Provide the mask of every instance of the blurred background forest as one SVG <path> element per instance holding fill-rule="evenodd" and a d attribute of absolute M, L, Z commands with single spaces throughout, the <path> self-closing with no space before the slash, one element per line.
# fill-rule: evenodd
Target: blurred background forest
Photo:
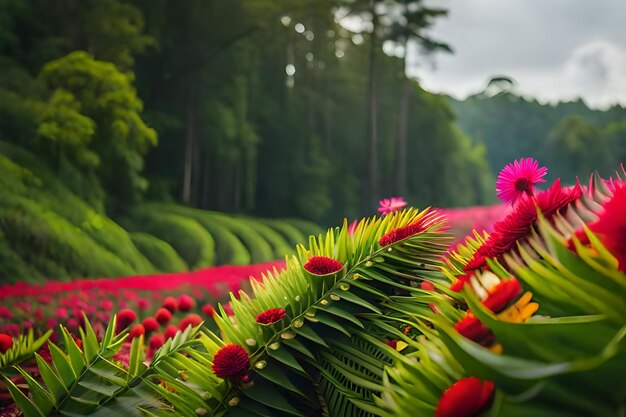
<path fill-rule="evenodd" d="M 217 264 L 244 264 L 280 258 L 294 244 L 324 226 L 371 214 L 379 199 L 397 194 L 416 206 L 458 207 L 495 204 L 494 181 L 500 168 L 517 157 L 532 156 L 550 167 L 550 175 L 569 181 L 598 169 L 606 176 L 626 157 L 626 110 L 619 105 L 600 110 L 589 108 L 582 100 L 548 105 L 518 94 L 512 79 L 495 76 L 483 91 L 460 100 L 424 90 L 417 79 L 407 77 L 407 50 L 418 50 L 417 58 L 426 60 L 436 53 L 454 53 L 454 46 L 429 31 L 448 11 L 419 0 L 74 0 L 0 0 L 0 280 L 110 276 L 191 269 Z"/>

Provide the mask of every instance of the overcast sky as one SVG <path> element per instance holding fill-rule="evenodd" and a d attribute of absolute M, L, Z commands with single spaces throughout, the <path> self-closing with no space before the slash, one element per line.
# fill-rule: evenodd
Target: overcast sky
<path fill-rule="evenodd" d="M 460 98 L 481 91 L 489 77 L 496 75 L 507 75 L 516 80 L 519 93 L 536 97 L 543 101 L 568 100 L 581 96 L 590 106 L 603 107 L 616 103 L 626 104 L 626 0 L 432 0 L 428 3 L 449 9 L 449 16 L 440 20 L 432 31 L 435 37 L 449 43 L 454 49 L 454 54 L 438 54 L 431 59 L 416 58 L 415 54 L 409 53 L 410 73 L 418 76 L 424 87 L 432 91 L 444 92 Z"/>

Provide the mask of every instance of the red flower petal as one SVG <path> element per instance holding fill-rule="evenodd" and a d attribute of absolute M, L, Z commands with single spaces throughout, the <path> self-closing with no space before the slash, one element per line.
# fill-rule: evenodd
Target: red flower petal
<path fill-rule="evenodd" d="M 203 313 L 204 314 L 211 317 L 215 314 L 216 314 L 216 312 L 213 306 L 209 304 L 205 304 L 201 309 Z"/>
<path fill-rule="evenodd" d="M 317 275 L 326 275 L 338 272 L 343 268 L 343 265 L 338 261 L 332 258 L 327 257 L 323 256 L 312 256 L 305 264 L 303 268 L 312 274 Z"/>
<path fill-rule="evenodd" d="M 435 287 L 432 282 L 426 280 L 421 282 L 420 287 L 422 290 L 429 291 L 435 291 Z"/>
<path fill-rule="evenodd" d="M 423 231 L 424 229 L 422 222 L 418 222 L 402 227 L 392 230 L 380 238 L 379 243 L 382 247 L 384 247 L 405 239 Z"/>
<path fill-rule="evenodd" d="M 460 334 L 471 340 L 484 346 L 490 345 L 494 337 L 492 332 L 469 311 L 468 311 L 464 318 L 455 324 L 454 329 Z"/>
<path fill-rule="evenodd" d="M 0 353 L 4 353 L 8 351 L 13 345 L 13 341 L 12 337 L 7 334 L 0 334 Z"/>
<path fill-rule="evenodd" d="M 495 313 L 500 312 L 519 296 L 522 290 L 521 286 L 516 278 L 503 280 L 491 290 L 489 296 L 482 303 L 490 310 Z"/>
<path fill-rule="evenodd" d="M 281 308 L 273 308 L 265 311 L 261 313 L 256 316 L 256 322 L 262 324 L 266 325 L 275 323 L 283 319 L 286 315 L 286 311 Z"/>
<path fill-rule="evenodd" d="M 249 356 L 246 350 L 241 346 L 234 344 L 228 344 L 217 351 L 213 359 L 212 369 L 215 375 L 223 379 L 230 378 L 242 378 L 250 366 Z"/>
<path fill-rule="evenodd" d="M 494 384 L 490 381 L 482 381 L 475 377 L 467 377 L 456 382 L 445 391 L 440 398 L 435 411 L 435 417 L 471 417 L 476 415 L 489 405 L 494 389 Z"/>
<path fill-rule="evenodd" d="M 588 226 L 593 232 L 598 234 L 602 243 L 618 260 L 618 269 L 626 273 L 626 185 L 616 189 L 612 199 L 603 205 L 604 210 L 597 221 Z"/>

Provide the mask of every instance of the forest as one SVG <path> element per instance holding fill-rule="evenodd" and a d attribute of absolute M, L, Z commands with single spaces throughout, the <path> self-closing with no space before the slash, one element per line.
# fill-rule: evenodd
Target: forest
<path fill-rule="evenodd" d="M 381 197 L 401 196 L 415 206 L 460 207 L 496 203 L 492 185 L 499 168 L 519 156 L 533 156 L 551 164 L 551 173 L 568 178 L 587 175 L 593 168 L 609 174 L 626 156 L 626 111 L 619 105 L 604 111 L 589 109 L 582 101 L 547 105 L 519 96 L 507 85 L 494 81 L 482 92 L 461 101 L 427 91 L 406 75 L 408 50 L 416 50 L 423 59 L 437 53 L 454 53 L 454 46 L 429 36 L 429 29 L 448 12 L 416 1 L 340 0 L 300 1 L 279 0 L 245 1 L 188 0 L 184 7 L 172 0 L 61 0 L 56 2 L 8 0 L 0 2 L 0 186 L 0 277 L 4 280 L 39 277 L 107 276 L 156 271 L 175 271 L 222 263 L 241 264 L 273 260 L 316 228 L 372 213 Z M 355 17 L 362 23 L 357 29 L 342 22 Z"/>

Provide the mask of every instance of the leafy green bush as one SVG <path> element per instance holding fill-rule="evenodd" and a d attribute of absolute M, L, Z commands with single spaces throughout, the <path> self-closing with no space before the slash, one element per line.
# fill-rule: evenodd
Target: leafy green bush
<path fill-rule="evenodd" d="M 241 217 L 243 218 L 237 219 L 248 225 L 252 229 L 259 233 L 271 246 L 273 253 L 273 259 L 283 259 L 288 254 L 293 254 L 293 248 L 285 239 L 281 234 L 264 224 L 256 219 Z"/>
<path fill-rule="evenodd" d="M 203 226 L 213 237 L 215 241 L 216 257 L 216 264 L 220 265 L 224 264 L 233 265 L 247 265 L 251 263 L 251 259 L 249 251 L 239 238 L 231 231 L 222 225 L 212 217 L 211 213 L 203 210 L 186 207 L 172 204 L 157 204 L 155 208 L 165 211 L 181 215 L 195 220 Z"/>
<path fill-rule="evenodd" d="M 188 268 L 184 261 L 170 244 L 156 237 L 146 233 L 139 232 L 129 233 L 134 244 L 139 250 L 143 254 L 155 265 L 160 272 L 175 272 L 186 271 Z"/>
<path fill-rule="evenodd" d="M 221 213 L 208 211 L 212 218 L 222 226 L 230 231 L 240 239 L 249 251 L 252 263 L 266 262 L 275 259 L 271 245 L 255 230 L 249 227 L 249 225 L 239 219 L 225 215 Z"/>
<path fill-rule="evenodd" d="M 24 196 L 40 205 L 42 209 L 49 210 L 70 223 L 90 237 L 96 243 L 115 255 L 124 263 L 128 264 L 135 273 L 148 273 L 156 271 L 153 266 L 137 249 L 124 229 L 71 192 L 64 184 L 60 182 L 55 173 L 46 168 L 35 156 L 23 149 L 0 141 L 0 152 L 8 157 L 0 156 L 0 170 L 1 176 L 0 183 L 4 192 L 3 199 L 9 199 L 11 194 Z M 100 275 L 110 275 L 104 270 L 97 273 Z"/>
<path fill-rule="evenodd" d="M 196 221 L 179 215 L 151 209 L 150 205 L 146 205 L 135 208 L 125 223 L 128 230 L 146 232 L 170 244 L 191 269 L 195 269 L 214 265 L 215 259 L 215 241 L 208 231 Z"/>
<path fill-rule="evenodd" d="M 290 246 L 294 246 L 299 243 L 305 243 L 308 239 L 308 235 L 306 235 L 300 230 L 288 222 L 283 220 L 277 219 L 266 219 L 260 221 L 264 224 L 276 231 L 280 233 L 287 241 Z"/>
<path fill-rule="evenodd" d="M 74 276 L 91 277 L 107 275 L 113 276 L 130 275 L 136 272 L 133 268 L 111 252 L 99 245 L 83 231 L 62 217 L 32 200 L 12 194 L 4 194 L 0 202 L 0 231 L 11 246 L 12 251 L 18 254 L 23 261 L 37 270 L 47 278 L 69 278 Z M 25 276 L 20 278 L 30 281 L 31 277 Z"/>
<path fill-rule="evenodd" d="M 293 226 L 299 230 L 305 236 L 313 236 L 311 235 L 317 236 L 325 231 L 318 225 L 314 223 L 305 220 L 295 219 L 285 219 L 281 221 L 288 223 Z"/>

